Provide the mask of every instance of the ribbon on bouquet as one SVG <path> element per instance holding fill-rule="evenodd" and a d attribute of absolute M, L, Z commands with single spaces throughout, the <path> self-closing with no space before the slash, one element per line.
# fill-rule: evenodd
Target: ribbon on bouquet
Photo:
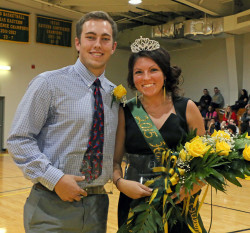
<path fill-rule="evenodd" d="M 163 217 L 164 233 L 168 233 L 168 223 L 166 217 L 166 207 L 168 195 L 172 194 L 173 192 L 171 187 L 175 186 L 179 182 L 180 176 L 184 176 L 185 170 L 180 168 L 176 166 L 177 160 L 177 156 L 175 155 L 170 151 L 162 153 L 162 158 L 161 166 L 153 168 L 153 172 L 159 173 L 161 171 L 164 176 L 164 184 L 163 207 Z M 209 185 L 207 185 L 206 189 L 200 203 L 198 202 L 200 194 L 197 194 L 184 198 L 183 202 L 184 202 L 182 215 L 184 215 L 187 224 L 189 228 L 192 233 L 200 233 L 204 232 L 204 228 L 199 216 L 199 212 L 207 194 Z M 150 198 L 149 203 L 150 205 L 154 201 L 157 196 L 158 188 L 155 188 Z M 152 180 L 148 180 L 145 184 L 147 186 L 151 186 L 161 177 L 159 176 Z M 168 167 L 166 165 L 168 164 L 172 164 Z"/>
<path fill-rule="evenodd" d="M 168 233 L 168 224 L 166 216 L 166 207 L 168 195 L 173 192 L 170 186 L 174 186 L 178 183 L 180 175 L 184 175 L 185 170 L 177 167 L 176 165 L 177 163 L 177 156 L 173 154 L 170 150 L 162 152 L 161 166 L 153 168 L 153 172 L 165 174 L 164 177 L 164 186 L 163 205 L 162 207 L 163 211 L 163 215 L 162 220 L 163 218 L 164 233 Z M 158 192 L 158 188 L 155 188 L 150 198 L 149 203 L 150 204 L 153 202 L 156 197 Z M 149 180 L 143 185 L 150 186 L 157 180 L 157 176 L 154 180 Z"/>

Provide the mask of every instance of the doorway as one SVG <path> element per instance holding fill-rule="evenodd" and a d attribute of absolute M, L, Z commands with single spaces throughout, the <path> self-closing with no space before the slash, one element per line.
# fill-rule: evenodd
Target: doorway
<path fill-rule="evenodd" d="M 5 151 L 4 147 L 3 149 L 3 145 L 4 129 L 4 107 L 5 97 L 0 96 L 0 152 L 3 151 Z"/>

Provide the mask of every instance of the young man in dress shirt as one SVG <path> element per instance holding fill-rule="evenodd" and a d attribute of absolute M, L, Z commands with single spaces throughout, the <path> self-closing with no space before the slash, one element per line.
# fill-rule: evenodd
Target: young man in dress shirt
<path fill-rule="evenodd" d="M 112 176 L 112 165 L 117 123 L 118 105 L 113 104 L 111 108 L 111 92 L 115 85 L 107 80 L 104 74 L 107 62 L 116 49 L 117 25 L 107 13 L 98 11 L 88 13 L 79 20 L 76 26 L 75 46 L 79 53 L 79 57 L 75 64 L 53 71 L 44 72 L 33 79 L 28 88 L 17 110 L 9 137 L 7 141 L 9 150 L 16 164 L 23 172 L 25 177 L 35 183 L 24 206 L 24 223 L 26 232 L 42 233 L 47 232 L 75 232 L 98 233 L 106 232 L 108 205 L 108 194 L 90 194 L 97 193 Z M 104 127 L 103 166 L 101 175 L 91 183 L 91 187 L 86 189 L 87 183 L 80 170 L 84 154 L 86 151 L 92 124 L 94 107 L 93 84 L 97 77 L 101 83 L 101 91 L 104 108 Z"/>

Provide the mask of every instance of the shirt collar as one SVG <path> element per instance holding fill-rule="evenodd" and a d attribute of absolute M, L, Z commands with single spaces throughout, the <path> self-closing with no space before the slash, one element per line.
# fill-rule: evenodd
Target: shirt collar
<path fill-rule="evenodd" d="M 74 66 L 74 67 L 76 71 L 80 76 L 83 81 L 88 88 L 92 88 L 91 87 L 96 79 L 97 77 L 85 67 L 82 63 L 79 58 L 78 58 Z M 112 91 L 110 90 L 113 89 L 108 82 L 108 81 L 105 76 L 105 71 L 98 77 L 101 83 L 101 87 L 104 91 L 108 93 Z"/>

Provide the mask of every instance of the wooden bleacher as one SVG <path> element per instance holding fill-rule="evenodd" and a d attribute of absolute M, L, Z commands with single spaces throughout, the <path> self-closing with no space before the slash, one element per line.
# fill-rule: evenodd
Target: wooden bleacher
<path fill-rule="evenodd" d="M 241 120 L 240 120 L 242 115 L 246 112 L 246 108 L 240 108 L 237 112 L 237 117 L 238 125 L 239 127 L 242 122 Z"/>

